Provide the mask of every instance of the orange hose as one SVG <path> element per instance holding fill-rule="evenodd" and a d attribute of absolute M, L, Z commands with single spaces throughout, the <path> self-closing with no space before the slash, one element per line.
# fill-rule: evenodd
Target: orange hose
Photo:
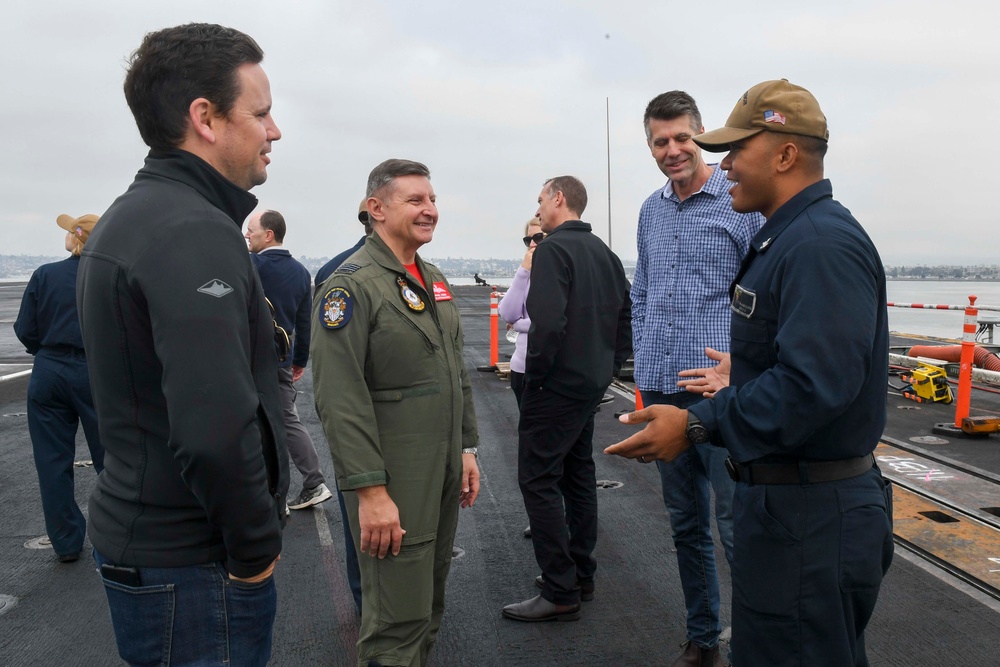
<path fill-rule="evenodd" d="M 948 362 L 961 362 L 961 345 L 951 346 L 938 346 L 918 345 L 910 348 L 906 355 L 912 357 L 924 357 L 942 360 Z M 974 352 L 974 366 L 988 370 L 1000 372 L 1000 358 L 983 347 L 976 346 Z"/>

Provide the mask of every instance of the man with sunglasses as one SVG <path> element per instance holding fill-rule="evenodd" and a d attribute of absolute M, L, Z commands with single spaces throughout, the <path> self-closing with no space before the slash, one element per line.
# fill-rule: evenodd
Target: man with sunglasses
<path fill-rule="evenodd" d="M 300 420 L 295 404 L 297 392 L 293 384 L 302 378 L 309 357 L 311 302 L 311 277 L 307 269 L 283 247 L 287 226 L 283 217 L 279 212 L 271 210 L 256 211 L 249 219 L 245 235 L 253 263 L 257 270 L 266 297 L 273 307 L 275 323 L 288 333 L 290 345 L 284 358 L 278 358 L 278 380 L 281 391 L 284 422 L 287 436 L 286 445 L 293 462 L 303 477 L 303 487 L 298 496 L 288 501 L 287 509 L 300 510 L 322 503 L 332 497 L 320 467 L 317 453 L 312 439 Z"/>
<path fill-rule="evenodd" d="M 640 209 L 637 235 L 638 259 L 631 291 L 636 386 L 645 405 L 666 404 L 684 408 L 703 399 L 678 387 L 680 370 L 706 366 L 705 347 L 727 352 L 729 339 L 728 289 L 754 234 L 764 222 L 758 213 L 744 214 L 733 212 L 724 170 L 705 162 L 693 137 L 705 131 L 695 99 L 681 90 L 660 94 L 648 103 L 643 119 L 649 150 L 668 182 L 649 196 Z M 671 666 L 722 664 L 718 643 L 722 628 L 720 620 L 720 593 L 715 561 L 715 546 L 710 525 L 710 495 L 715 490 L 716 527 L 728 561 L 733 562 L 732 500 L 735 485 L 725 470 L 725 450 L 706 442 L 694 446 L 672 462 L 657 461 L 664 501 L 669 515 L 687 613 L 685 650 Z"/>

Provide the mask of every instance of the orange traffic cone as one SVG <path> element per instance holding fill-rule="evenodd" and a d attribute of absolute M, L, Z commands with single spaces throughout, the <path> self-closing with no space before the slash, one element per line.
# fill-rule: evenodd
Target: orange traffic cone
<path fill-rule="evenodd" d="M 635 393 L 635 409 L 636 411 L 644 409 L 644 406 L 642 401 L 641 394 L 640 390 L 636 386 Z"/>

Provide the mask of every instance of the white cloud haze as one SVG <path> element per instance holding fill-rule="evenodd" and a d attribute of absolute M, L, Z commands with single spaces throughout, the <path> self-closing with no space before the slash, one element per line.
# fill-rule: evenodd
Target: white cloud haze
<path fill-rule="evenodd" d="M 352 245 L 362 231 L 354 216 L 371 167 L 390 156 L 421 160 L 430 167 L 442 217 L 433 242 L 421 254 L 430 257 L 519 257 L 523 224 L 535 212 L 535 199 L 544 178 L 570 172 L 585 181 L 591 202 L 583 217 L 606 239 L 608 227 L 606 99 L 610 100 L 612 247 L 624 258 L 634 258 L 636 217 L 641 202 L 665 180 L 648 154 L 641 123 L 645 103 L 658 93 L 683 88 L 698 100 L 707 130 L 722 125 L 739 95 L 756 82 L 784 77 L 814 92 L 828 118 L 832 136 L 826 166 L 836 195 L 865 226 L 888 264 L 999 263 L 988 242 L 997 226 L 989 170 L 977 164 L 999 108 L 997 10 L 982 2 L 890 2 L 686 3 L 569 1 L 482 3 L 378 0 L 262 2 L 258 0 L 154 3 L 113 0 L 88 4 L 42 0 L 8 3 L 0 30 L 0 53 L 7 93 L 0 114 L 7 149 L 0 170 L 0 227 L 4 254 L 61 254 L 63 234 L 55 224 L 57 214 L 100 213 L 129 185 L 146 152 L 120 90 L 127 57 L 148 31 L 195 20 L 221 23 L 248 32 L 262 45 L 282 139 L 274 144 L 268 182 L 253 191 L 263 206 L 282 211 L 290 225 L 286 245 L 295 255 L 330 256 Z"/>

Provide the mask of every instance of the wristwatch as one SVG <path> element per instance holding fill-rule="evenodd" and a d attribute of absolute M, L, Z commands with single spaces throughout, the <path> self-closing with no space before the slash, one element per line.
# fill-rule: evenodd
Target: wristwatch
<path fill-rule="evenodd" d="M 477 457 L 478 459 L 478 448 L 476 447 L 469 447 L 467 448 L 463 448 L 462 450 L 462 454 L 471 454 Z"/>
<path fill-rule="evenodd" d="M 709 442 L 710 435 L 707 429 L 697 417 L 689 411 L 688 414 L 688 421 L 685 433 L 686 437 L 691 444 L 703 444 Z"/>

